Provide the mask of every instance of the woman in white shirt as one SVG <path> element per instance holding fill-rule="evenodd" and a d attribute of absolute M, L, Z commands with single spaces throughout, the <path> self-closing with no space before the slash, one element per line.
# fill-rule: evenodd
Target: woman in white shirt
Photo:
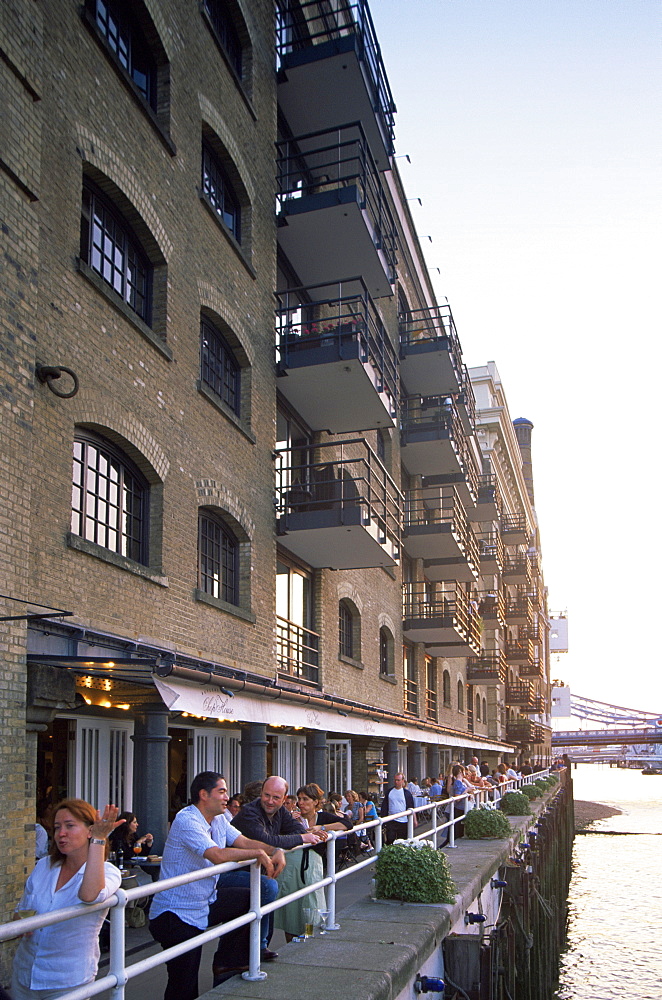
<path fill-rule="evenodd" d="M 112 896 L 121 884 L 121 874 L 115 866 L 105 861 L 108 850 L 107 837 L 117 826 L 118 807 L 107 805 L 102 816 L 88 803 L 79 799 L 67 799 L 55 808 L 53 823 L 53 841 L 49 856 L 39 860 L 28 879 L 17 910 L 32 910 L 40 914 L 81 903 L 102 902 Z M 53 1000 L 76 987 L 94 980 L 98 967 L 99 953 L 98 934 L 108 909 L 87 913 L 79 917 L 40 929 L 22 937 L 13 963 L 12 1000 Z"/>

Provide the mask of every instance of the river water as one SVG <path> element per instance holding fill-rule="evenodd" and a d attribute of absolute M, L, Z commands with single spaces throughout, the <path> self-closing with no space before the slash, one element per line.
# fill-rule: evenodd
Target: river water
<path fill-rule="evenodd" d="M 611 768 L 605 765 L 587 764 L 573 768 L 574 796 L 576 800 L 600 802 L 622 809 L 622 814 L 593 822 L 588 829 L 601 832 L 580 834 L 575 839 L 572 877 L 569 894 L 568 944 L 560 960 L 559 987 L 554 997 L 558 1000 L 662 1000 L 662 776 L 643 776 L 640 771 Z"/>

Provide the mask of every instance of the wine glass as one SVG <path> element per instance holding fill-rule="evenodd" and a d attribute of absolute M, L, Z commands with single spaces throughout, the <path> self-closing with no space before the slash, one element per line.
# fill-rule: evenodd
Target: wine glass
<path fill-rule="evenodd" d="M 319 909 L 320 933 L 322 935 L 326 933 L 331 913 L 331 909 Z"/>

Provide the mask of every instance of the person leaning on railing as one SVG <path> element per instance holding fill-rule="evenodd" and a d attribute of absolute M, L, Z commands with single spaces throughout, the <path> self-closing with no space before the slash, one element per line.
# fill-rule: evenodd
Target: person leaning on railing
<path fill-rule="evenodd" d="M 195 776 L 190 789 L 192 804 L 180 810 L 175 816 L 165 844 L 161 866 L 161 879 L 176 877 L 226 862 L 257 860 L 266 873 L 261 880 L 261 903 L 266 904 L 276 898 L 277 885 L 271 876 L 277 876 L 286 864 L 283 853 L 268 844 L 247 838 L 231 825 L 225 815 L 229 797 L 224 777 L 216 772 L 206 771 Z M 164 890 L 154 896 L 150 912 L 150 931 L 155 940 L 165 949 L 196 937 L 202 931 L 248 912 L 250 904 L 249 871 L 245 869 L 191 882 Z M 168 982 L 163 1000 L 195 1000 L 198 995 L 198 976 L 202 947 L 197 947 L 167 962 Z M 243 926 L 220 938 L 213 960 L 214 986 L 225 974 L 248 970 L 249 957 L 249 927 Z"/>
<path fill-rule="evenodd" d="M 103 816 L 88 803 L 79 799 L 66 799 L 56 806 L 53 815 L 53 840 L 49 856 L 40 859 L 28 879 L 15 913 L 25 916 L 27 910 L 40 914 L 82 903 L 91 904 L 109 899 L 121 885 L 121 875 L 117 868 L 105 860 L 108 852 L 107 838 L 119 824 L 117 807 L 107 804 Z M 21 938 L 13 963 L 12 995 L 15 1000 L 51 1000 L 94 980 L 99 962 L 99 932 L 108 909 L 89 912 L 80 917 L 41 928 Z"/>

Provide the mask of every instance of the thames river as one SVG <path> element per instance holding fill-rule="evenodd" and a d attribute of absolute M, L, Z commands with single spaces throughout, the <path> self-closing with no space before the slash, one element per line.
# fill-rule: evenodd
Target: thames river
<path fill-rule="evenodd" d="M 623 814 L 593 822 L 588 828 L 597 832 L 578 835 L 575 840 L 570 891 L 567 946 L 560 960 L 560 974 L 556 1000 L 660 1000 L 662 996 L 662 776 L 643 776 L 640 771 L 611 768 L 605 765 L 591 764 L 573 768 L 574 796 L 577 800 L 601 802 L 621 809 Z"/>

